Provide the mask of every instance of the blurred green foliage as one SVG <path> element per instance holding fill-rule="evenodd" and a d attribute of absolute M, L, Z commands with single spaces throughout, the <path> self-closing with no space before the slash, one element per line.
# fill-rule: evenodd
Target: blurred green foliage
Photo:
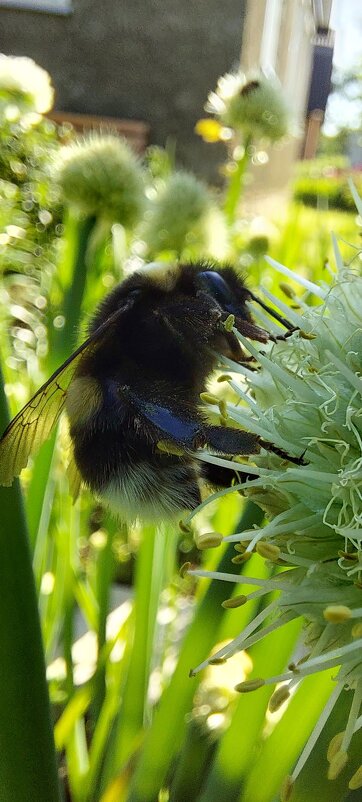
<path fill-rule="evenodd" d="M 362 174 L 357 171 L 351 171 L 347 158 L 340 156 L 333 156 L 329 157 L 320 157 L 315 160 L 300 162 L 297 168 L 297 174 L 293 184 L 293 192 L 295 200 L 311 206 L 326 210 L 331 209 L 354 212 L 355 208 L 354 201 L 348 185 L 348 177 L 351 176 L 360 195 L 362 190 Z"/>

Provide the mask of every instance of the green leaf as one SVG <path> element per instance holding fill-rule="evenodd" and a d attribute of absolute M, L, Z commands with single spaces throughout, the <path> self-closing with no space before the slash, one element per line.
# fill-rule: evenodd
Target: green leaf
<path fill-rule="evenodd" d="M 60 798 L 54 748 L 39 619 L 23 505 L 19 482 L 16 480 L 10 488 L 0 487 L 1 522 L 0 527 L 0 585 L 1 589 L 0 626 L 0 802 L 24 802 L 27 798 L 39 802 L 59 802 Z M 8 423 L 8 413 L 1 372 L 0 373 L 0 429 Z"/>

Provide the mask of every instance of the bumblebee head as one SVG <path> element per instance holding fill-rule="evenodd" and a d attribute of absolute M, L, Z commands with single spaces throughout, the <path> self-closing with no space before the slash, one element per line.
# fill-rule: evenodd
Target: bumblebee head
<path fill-rule="evenodd" d="M 241 278 L 232 267 L 221 267 L 214 263 L 204 262 L 182 264 L 178 263 L 152 262 L 135 271 L 108 295 L 100 306 L 92 322 L 91 332 L 119 309 L 123 309 L 119 327 L 125 330 L 128 325 L 144 327 L 145 334 L 152 325 L 151 319 L 154 314 L 166 312 L 176 327 L 184 329 L 188 321 L 190 329 L 194 327 L 193 320 L 202 318 L 202 310 L 213 308 L 226 316 L 233 314 L 236 320 L 250 321 L 250 315 L 245 302 L 251 297 Z"/>
<path fill-rule="evenodd" d="M 221 267 L 213 263 L 193 263 L 187 264 L 156 262 L 152 262 L 134 273 L 127 281 L 124 288 L 130 294 L 154 292 L 163 294 L 197 298 L 201 295 L 207 295 L 221 311 L 238 316 L 249 317 L 244 304 L 250 295 L 239 275 L 230 267 Z"/>

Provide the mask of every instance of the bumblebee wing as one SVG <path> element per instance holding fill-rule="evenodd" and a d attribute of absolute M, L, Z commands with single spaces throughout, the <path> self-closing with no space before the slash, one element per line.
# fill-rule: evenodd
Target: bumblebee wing
<path fill-rule="evenodd" d="M 77 499 L 81 490 L 82 482 L 81 476 L 76 465 L 75 460 L 73 454 L 69 461 L 67 468 L 67 476 L 69 484 L 70 496 L 71 494 L 74 504 Z"/>
<path fill-rule="evenodd" d="M 84 351 L 101 340 L 105 333 L 131 304 L 125 303 L 91 334 L 79 348 L 56 370 L 15 417 L 6 428 L 0 440 L 0 485 L 8 486 L 12 484 L 13 479 L 18 476 L 27 463 L 30 455 L 36 453 L 42 444 L 50 435 L 53 428 L 58 421 L 64 406 L 68 387 Z"/>
<path fill-rule="evenodd" d="M 60 416 L 64 406 L 67 388 L 80 358 L 81 353 L 69 358 L 36 393 L 10 423 L 3 434 L 0 443 L 0 485 L 11 485 L 14 478 L 18 476 L 27 463 L 30 455 L 37 452 L 41 445 L 50 435 Z"/>

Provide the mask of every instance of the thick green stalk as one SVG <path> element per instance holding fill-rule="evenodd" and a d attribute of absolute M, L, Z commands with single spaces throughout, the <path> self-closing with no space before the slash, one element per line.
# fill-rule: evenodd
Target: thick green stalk
<path fill-rule="evenodd" d="M 106 664 L 103 652 L 106 645 L 106 633 L 107 617 L 109 613 L 110 591 L 117 563 L 115 557 L 113 549 L 114 537 L 118 525 L 111 515 L 107 515 L 106 526 L 106 541 L 104 547 L 98 556 L 96 567 L 96 576 L 95 589 L 98 606 L 97 641 L 97 668 L 96 673 L 93 679 L 94 683 L 94 690 L 90 712 L 94 727 L 96 726 L 106 695 Z"/>
<path fill-rule="evenodd" d="M 164 527 L 146 526 L 143 531 L 143 539 L 138 554 L 136 567 L 134 613 L 134 632 L 131 657 L 119 714 L 115 726 L 106 761 L 105 777 L 106 781 L 115 775 L 129 758 L 133 751 L 148 717 L 148 707 L 147 696 L 154 644 L 154 638 L 160 594 L 169 577 L 164 577 L 170 566 L 170 549 L 174 555 L 175 539 Z"/>
<path fill-rule="evenodd" d="M 88 265 L 87 260 L 90 238 L 93 232 L 97 221 L 95 217 L 91 216 L 79 220 L 73 235 L 74 239 L 73 247 L 71 256 L 72 264 L 70 281 L 65 290 L 60 312 L 65 319 L 64 326 L 59 329 L 53 329 L 50 338 L 51 351 L 50 356 L 51 369 L 53 370 L 69 355 L 76 345 L 82 304 L 85 291 Z"/>
<path fill-rule="evenodd" d="M 217 633 L 225 611 L 220 605 L 225 598 L 224 582 L 212 581 L 200 602 L 193 621 L 185 638 L 171 682 L 164 692 L 150 729 L 147 734 L 137 768 L 130 787 L 128 802 L 154 802 L 165 780 L 166 776 L 184 737 L 186 725 L 185 716 L 191 710 L 194 693 L 201 678 L 201 674 L 189 680 L 189 671 L 209 654 L 217 639 Z M 251 502 L 247 502 L 238 530 L 248 529 L 255 524 L 259 525 L 263 518 L 263 512 Z M 236 556 L 232 543 L 225 552 L 217 570 L 233 573 L 236 567 L 231 563 L 231 557 Z M 229 586 L 227 592 L 231 595 L 233 586 Z"/>
<path fill-rule="evenodd" d="M 229 225 L 231 226 L 235 221 L 238 205 L 240 201 L 244 186 L 246 171 L 250 161 L 250 147 L 252 143 L 252 137 L 250 136 L 245 140 L 244 147 L 244 152 L 241 158 L 235 160 L 236 166 L 230 177 L 227 188 L 224 201 L 224 211 Z"/>
<path fill-rule="evenodd" d="M 0 585 L 1 589 L 0 616 L 0 802 L 24 802 L 29 799 L 38 802 L 59 802 L 60 797 L 55 754 L 40 628 L 26 524 L 19 482 L 15 481 L 10 488 L 0 487 L 1 522 L 0 527 Z M 0 374 L 0 429 L 8 423 L 8 413 L 1 372 Z"/>
<path fill-rule="evenodd" d="M 212 742 L 212 735 L 198 722 L 192 719 L 187 726 L 186 735 L 171 786 L 170 791 L 169 802 L 195 802 L 202 786 L 205 776 L 210 765 L 216 744 Z"/>
<path fill-rule="evenodd" d="M 76 226 L 72 217 L 68 221 L 65 234 L 68 246 L 67 263 L 62 269 L 69 275 L 64 292 L 61 311 L 65 319 L 64 327 L 60 329 L 52 329 L 52 320 L 49 321 L 49 342 L 48 371 L 50 375 L 70 354 L 76 343 L 87 277 L 87 254 L 89 246 L 89 241 L 97 220 L 92 216 L 78 221 Z M 41 450 L 36 458 L 28 493 L 27 514 L 31 543 L 35 544 L 40 522 L 44 509 L 45 491 L 49 477 L 54 450 L 55 438 L 53 434 L 51 439 Z"/>

